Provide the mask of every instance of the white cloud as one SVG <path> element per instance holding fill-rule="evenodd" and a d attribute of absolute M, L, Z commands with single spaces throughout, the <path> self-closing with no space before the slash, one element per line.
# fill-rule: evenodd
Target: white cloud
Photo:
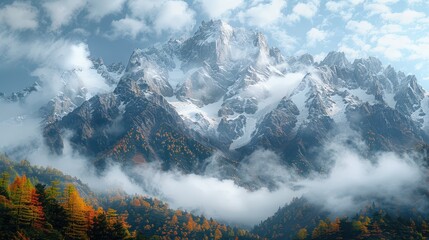
<path fill-rule="evenodd" d="M 207 15 L 211 18 L 218 18 L 230 11 L 237 8 L 243 4 L 243 0 L 215 0 L 217 1 L 209 0 L 199 0 L 197 1 L 201 4 L 202 8 Z"/>
<path fill-rule="evenodd" d="M 137 17 L 142 19 L 146 17 L 147 18 L 156 14 L 158 10 L 166 0 L 153 1 L 141 0 L 129 0 L 128 3 L 127 3 L 133 17 Z"/>
<path fill-rule="evenodd" d="M 41 62 L 35 62 L 40 65 L 32 74 L 37 77 L 46 85 L 46 89 L 51 90 L 53 94 L 57 94 L 61 90 L 64 85 L 64 80 L 70 86 L 80 86 L 85 87 L 88 91 L 88 97 L 111 90 L 104 80 L 92 67 L 93 65 L 90 59 L 90 54 L 87 44 L 80 42 L 69 42 L 60 40 L 58 44 L 54 42 L 52 47 L 43 46 L 48 50 L 45 61 Z M 43 47 L 40 42 L 38 47 Z"/>
<path fill-rule="evenodd" d="M 338 214 L 354 213 L 377 199 L 382 199 L 387 202 L 403 206 L 415 206 L 414 202 L 417 202 L 422 199 L 415 199 L 413 192 L 420 187 L 424 175 L 422 170 L 420 170 L 420 166 L 407 157 L 401 158 L 392 153 L 383 153 L 377 156 L 374 164 L 346 148 L 334 150 L 335 160 L 335 164 L 327 178 L 322 176 L 311 179 L 303 180 L 300 184 L 306 191 L 305 195 L 316 204 L 321 204 L 324 208 Z"/>
<path fill-rule="evenodd" d="M 344 20 L 348 20 L 353 16 L 353 12 L 358 4 L 360 4 L 364 1 L 358 0 L 352 0 L 348 1 L 328 1 L 325 5 L 326 9 L 334 14 L 339 14 Z"/>
<path fill-rule="evenodd" d="M 295 22 L 300 20 L 301 16 L 305 18 L 310 19 L 314 17 L 318 10 L 319 5 L 319 1 L 315 0 L 314 0 L 307 3 L 298 3 L 293 7 L 292 12 L 291 14 L 287 16 L 287 20 L 291 22 Z"/>
<path fill-rule="evenodd" d="M 364 9 L 368 12 L 369 16 L 377 15 L 382 14 L 390 13 L 391 11 L 389 7 L 383 4 L 372 3 L 370 4 L 366 4 L 364 7 Z"/>
<path fill-rule="evenodd" d="M 410 56 L 409 57 L 410 60 L 419 60 L 420 62 L 417 64 L 422 65 L 424 64 L 420 61 L 424 60 L 429 60 L 429 42 L 427 38 L 419 38 L 415 44 L 410 46 L 411 52 Z M 425 65 L 428 63 L 424 63 Z M 418 69 L 419 70 L 422 68 Z"/>
<path fill-rule="evenodd" d="M 328 10 L 332 12 L 338 12 L 343 10 L 360 4 L 364 2 L 364 0 L 351 0 L 347 1 L 328 1 L 325 5 Z"/>
<path fill-rule="evenodd" d="M 155 191 L 159 193 L 157 197 L 168 202 L 171 207 L 184 209 L 198 213 L 234 224 L 251 226 L 272 215 L 281 206 L 285 203 L 291 201 L 293 197 L 299 195 L 287 188 L 283 188 L 271 193 L 266 187 L 255 191 L 250 191 L 243 187 L 237 185 L 231 180 L 221 180 L 214 178 L 191 174 L 187 175 L 183 175 L 175 173 L 167 173 L 151 170 L 139 170 L 139 174 L 145 174 L 148 182 L 153 187 Z"/>
<path fill-rule="evenodd" d="M 346 28 L 361 35 L 367 35 L 371 33 L 373 31 L 374 27 L 372 24 L 367 21 L 364 20 L 360 21 L 356 21 L 352 20 L 347 23 Z"/>
<path fill-rule="evenodd" d="M 338 215 L 354 213 L 374 201 L 382 199 L 390 204 L 409 205 L 418 200 L 413 193 L 422 186 L 423 172 L 418 164 L 408 157 L 401 158 L 392 153 L 382 153 L 369 160 L 344 146 L 333 143 L 325 149 L 332 158 L 324 161 L 333 160 L 333 165 L 330 169 L 329 174 L 313 174 L 310 178 L 302 179 L 281 165 L 279 157 L 270 151 L 255 151 L 247 160 L 243 161 L 240 171 L 245 177 L 245 182 L 260 179 L 274 182 L 279 188 L 271 191 L 265 188 L 251 191 L 236 184 L 230 180 L 220 180 L 216 178 L 191 174 L 185 175 L 175 172 L 163 172 L 149 165 L 135 170 L 140 175 L 146 193 L 157 197 L 167 202 L 174 208 L 181 208 L 235 224 L 242 224 L 250 226 L 272 215 L 278 207 L 288 202 L 294 197 L 304 196 L 315 204 L 322 204 L 325 209 Z"/>
<path fill-rule="evenodd" d="M 390 13 L 385 13 L 381 15 L 383 19 L 392 22 L 397 22 L 404 25 L 408 24 L 415 23 L 419 20 L 420 20 L 426 17 L 426 15 L 422 12 L 415 11 L 413 10 L 407 9 L 402 12 L 394 13 L 388 12 Z"/>
<path fill-rule="evenodd" d="M 81 11 L 86 4 L 86 0 L 52 0 L 44 3 L 43 2 L 43 6 L 47 12 L 51 21 L 51 30 L 57 30 L 61 27 L 69 24 L 72 19 Z"/>
<path fill-rule="evenodd" d="M 339 1 L 341 2 L 333 1 L 328 1 L 325 5 L 328 10 L 332 12 L 338 12 L 348 7 L 348 5 L 346 1 Z"/>
<path fill-rule="evenodd" d="M 371 45 L 367 43 L 367 41 L 361 39 L 362 36 L 358 35 L 353 35 L 351 38 L 354 44 L 359 47 L 360 51 L 364 52 L 366 53 L 370 51 L 372 47 Z"/>
<path fill-rule="evenodd" d="M 38 28 L 38 10 L 29 3 L 25 2 L 13 2 L 12 4 L 4 6 L 3 8 L 0 8 L 0 24 L 4 24 L 14 30 L 25 30 L 29 29 L 33 30 Z"/>
<path fill-rule="evenodd" d="M 297 39 L 289 35 L 285 30 L 278 27 L 272 27 L 274 28 L 270 28 L 269 31 L 271 35 L 278 45 L 280 47 L 284 50 L 286 51 L 290 51 L 294 49 L 298 41 L 297 40 Z"/>
<path fill-rule="evenodd" d="M 155 32 L 159 34 L 166 31 L 173 32 L 186 32 L 193 28 L 195 21 L 195 13 L 184 0 L 161 0 L 157 1 L 137 0 L 130 0 L 127 5 L 131 11 L 131 16 L 147 26 L 149 31 Z"/>
<path fill-rule="evenodd" d="M 320 63 L 327 55 L 328 54 L 324 52 L 320 52 L 322 53 L 316 54 L 312 57 L 314 57 L 314 61 Z"/>
<path fill-rule="evenodd" d="M 361 4 L 362 2 L 363 4 L 365 0 L 349 0 L 350 3 L 355 6 Z"/>
<path fill-rule="evenodd" d="M 269 106 L 273 107 L 277 105 L 285 95 L 286 96 L 291 93 L 299 84 L 305 75 L 303 72 L 298 72 L 296 73 L 289 73 L 282 76 L 275 76 L 271 77 L 266 81 L 262 81 L 255 84 L 251 85 L 244 90 L 240 95 L 240 96 L 244 98 L 255 97 L 260 104 L 260 106 Z M 289 81 L 285 81 L 286 78 Z"/>
<path fill-rule="evenodd" d="M 310 46 L 314 46 L 317 42 L 321 42 L 325 40 L 328 36 L 329 35 L 328 32 L 321 30 L 320 30 L 316 28 L 311 28 L 307 33 L 306 35 L 308 44 Z"/>
<path fill-rule="evenodd" d="M 133 39 L 134 39 L 141 33 L 148 30 L 148 27 L 140 20 L 131 18 L 127 16 L 124 18 L 119 20 L 115 20 L 111 22 L 112 30 L 112 35 L 109 35 L 109 38 L 114 39 L 114 38 L 123 37 L 129 37 Z"/>
<path fill-rule="evenodd" d="M 28 109 L 22 107 L 17 103 L 0 103 L 0 109 L 2 112 L 2 116 L 0 119 L 0 129 L 4 137 L 0 137 L 0 150 L 2 151 L 19 146 L 25 145 L 27 141 L 40 138 L 39 132 L 35 132 L 34 129 L 38 129 L 40 125 L 40 121 L 33 119 L 27 119 L 25 118 L 21 120 L 14 119 L 15 115 L 11 114 L 19 114 L 22 116 L 28 113 Z"/>
<path fill-rule="evenodd" d="M 423 3 L 423 0 L 408 0 L 408 4 L 410 4 L 410 5 Z"/>
<path fill-rule="evenodd" d="M 379 32 L 386 34 L 389 33 L 399 33 L 403 32 L 403 27 L 401 25 L 397 24 L 385 24 L 380 27 Z"/>
<path fill-rule="evenodd" d="M 394 34 L 386 34 L 377 39 L 377 44 L 375 48 L 374 47 L 374 51 L 381 53 L 388 59 L 392 61 L 396 61 L 400 60 L 403 56 L 403 51 L 409 49 L 413 44 L 412 40 L 407 36 Z"/>
<path fill-rule="evenodd" d="M 277 22 L 284 16 L 282 12 L 286 5 L 286 0 L 272 0 L 271 2 L 265 3 L 260 3 L 254 6 L 253 6 L 246 10 L 239 13 L 238 17 L 241 22 L 254 26 L 260 27 L 264 27 L 275 24 Z"/>
<path fill-rule="evenodd" d="M 87 8 L 88 12 L 88 16 L 90 19 L 99 20 L 105 16 L 109 14 L 121 12 L 124 4 L 127 0 L 111 0 L 107 1 L 103 0 L 89 0 Z"/>
<path fill-rule="evenodd" d="M 347 59 L 356 59 L 362 56 L 362 53 L 359 51 L 353 48 L 352 48 L 345 44 L 340 44 L 339 48 L 338 46 L 338 51 L 342 52 L 346 55 Z"/>
<path fill-rule="evenodd" d="M 64 85 L 61 76 L 67 72 L 73 72 L 73 78 L 68 80 L 78 82 L 88 89 L 91 95 L 109 90 L 110 89 L 102 77 L 97 74 L 96 70 L 92 69 L 92 62 L 89 58 L 90 54 L 87 44 L 77 41 L 72 41 L 60 38 L 61 39 L 38 38 L 34 39 L 21 39 L 13 34 L 7 33 L 0 33 L 0 58 L 4 61 L 17 62 L 25 60 L 32 62 L 38 67 L 31 74 L 35 76 L 43 83 L 46 90 L 46 94 L 45 98 L 53 97 Z"/>
<path fill-rule="evenodd" d="M 180 32 L 180 31 L 192 29 L 195 23 L 194 17 L 196 13 L 191 9 L 190 9 L 187 3 L 183 1 L 167 1 L 162 5 L 158 14 L 154 20 L 154 27 L 156 32 L 160 33 L 163 31 L 167 31 Z"/>
<path fill-rule="evenodd" d="M 400 0 L 376 0 L 373 2 L 377 3 L 382 4 L 391 4 L 396 3 Z"/>

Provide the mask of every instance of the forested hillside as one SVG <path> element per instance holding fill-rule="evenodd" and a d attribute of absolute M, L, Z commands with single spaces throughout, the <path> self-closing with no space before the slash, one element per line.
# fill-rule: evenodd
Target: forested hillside
<path fill-rule="evenodd" d="M 0 239 L 237 239 L 257 239 L 258 237 L 242 229 L 228 226 L 202 216 L 197 216 L 182 210 L 172 210 L 164 203 L 156 199 L 138 195 L 130 196 L 122 193 L 98 194 L 91 192 L 89 188 L 77 179 L 63 174 L 59 171 L 51 168 L 33 167 L 26 160 L 16 164 L 3 155 L 0 160 L 0 220 Z"/>
<path fill-rule="evenodd" d="M 282 208 L 273 216 L 269 218 L 254 228 L 252 232 L 266 239 L 316 239 L 321 240 L 338 239 L 338 240 L 357 239 L 427 239 L 429 236 L 428 216 L 421 215 L 416 209 L 392 209 L 386 210 L 373 204 L 358 212 L 353 217 L 341 216 L 333 216 L 327 212 L 321 210 L 323 206 L 317 206 L 308 202 L 305 198 L 295 199 L 289 204 Z"/>

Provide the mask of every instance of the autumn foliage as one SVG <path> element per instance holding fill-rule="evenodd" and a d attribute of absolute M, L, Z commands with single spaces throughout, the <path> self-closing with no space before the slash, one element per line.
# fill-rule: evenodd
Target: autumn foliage
<path fill-rule="evenodd" d="M 168 205 L 157 199 L 136 195 L 131 196 L 123 193 L 95 194 L 89 191 L 87 187 L 74 178 L 62 174 L 54 169 L 47 168 L 33 167 L 27 162 L 15 163 L 7 161 L 0 156 L 0 168 L 7 171 L 0 175 L 0 239 L 102 239 L 116 240 L 127 239 L 258 239 L 258 237 L 240 228 L 227 226 L 212 219 L 208 219 L 203 216 L 197 216 L 182 210 L 171 210 Z M 40 184 L 40 179 L 51 181 L 49 185 Z M 19 175 L 16 170 L 26 174 Z"/>
<path fill-rule="evenodd" d="M 106 212 L 101 208 L 96 211 L 81 197 L 75 186 L 71 184 L 67 184 L 61 194 L 56 183 L 47 188 L 42 184 L 33 185 L 26 175 L 16 176 L 12 182 L 8 185 L 8 173 L 3 173 L 0 188 L 0 239 L 90 239 L 90 234 L 96 235 L 99 228 L 99 219 L 106 215 L 110 218 L 106 223 L 105 231 L 108 235 L 113 236 L 120 235 L 119 239 L 126 239 L 132 237 L 128 230 L 129 226 L 126 222 L 126 217 L 115 213 L 115 211 L 110 209 Z M 118 232 L 122 234 L 115 234 Z"/>

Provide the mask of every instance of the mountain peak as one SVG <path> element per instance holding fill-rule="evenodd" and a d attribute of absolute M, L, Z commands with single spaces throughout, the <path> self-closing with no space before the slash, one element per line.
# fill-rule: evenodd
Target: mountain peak
<path fill-rule="evenodd" d="M 102 65 L 104 65 L 104 60 L 100 57 L 96 58 L 91 58 L 91 60 L 95 68 L 97 68 Z"/>
<path fill-rule="evenodd" d="M 212 20 L 207 22 L 203 21 L 197 32 L 195 33 L 194 38 L 199 39 L 198 43 L 199 45 L 203 45 L 222 42 L 223 43 L 227 43 L 231 37 L 234 31 L 234 29 L 227 23 L 221 20 Z"/>
<path fill-rule="evenodd" d="M 266 63 L 269 56 L 269 48 L 265 36 L 259 33 L 241 28 L 234 28 L 224 21 L 218 20 L 212 20 L 207 22 L 203 21 L 201 25 L 194 35 L 184 41 L 180 48 L 180 59 L 186 59 L 182 65 L 182 69 L 187 70 L 206 63 L 211 66 L 219 67 L 220 66 L 229 68 L 235 66 L 238 61 L 250 62 L 257 58 L 259 63 Z"/>
<path fill-rule="evenodd" d="M 379 72 L 383 69 L 381 61 L 379 59 L 369 56 L 371 57 L 369 57 L 365 59 L 363 58 L 359 59 L 355 59 L 353 63 L 354 66 L 361 65 L 362 65 L 367 68 L 370 72 L 374 73 L 378 73 Z"/>
<path fill-rule="evenodd" d="M 233 31 L 233 28 L 226 22 L 222 20 L 212 20 L 208 21 L 202 21 L 200 28 L 199 26 L 199 31 L 211 31 L 224 32 L 228 32 Z"/>
<path fill-rule="evenodd" d="M 303 64 L 309 66 L 314 64 L 314 59 L 312 55 L 307 53 L 304 54 L 298 57 L 298 61 Z"/>
<path fill-rule="evenodd" d="M 347 59 L 344 53 L 345 52 L 338 52 L 332 51 L 328 53 L 328 54 L 325 58 L 320 64 L 321 66 L 326 65 L 331 67 L 334 66 L 343 67 L 347 68 L 351 66 L 350 62 Z"/>

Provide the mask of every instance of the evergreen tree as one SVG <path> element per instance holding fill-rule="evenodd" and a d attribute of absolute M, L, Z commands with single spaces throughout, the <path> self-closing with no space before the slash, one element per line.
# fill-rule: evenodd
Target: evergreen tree
<path fill-rule="evenodd" d="M 110 239 L 112 236 L 112 232 L 109 228 L 109 226 L 106 215 L 105 213 L 101 213 L 95 217 L 92 225 L 89 231 L 88 230 L 88 235 L 90 239 Z"/>
<path fill-rule="evenodd" d="M 14 236 L 18 229 L 18 227 L 16 223 L 17 221 L 12 209 L 13 207 L 11 202 L 3 196 L 0 196 L 0 239 L 14 239 Z"/>
<path fill-rule="evenodd" d="M 121 240 L 126 239 L 130 235 L 128 231 L 123 222 L 119 221 L 117 221 L 113 226 L 113 234 L 111 239 L 114 240 Z"/>
<path fill-rule="evenodd" d="M 8 199 L 10 199 L 9 183 L 10 175 L 8 172 L 5 172 L 1 174 L 0 179 L 0 195 L 4 196 Z"/>
<path fill-rule="evenodd" d="M 68 225 L 68 221 L 69 217 L 63 206 L 61 206 L 57 199 L 52 197 L 53 195 L 47 193 L 48 191 L 45 186 L 46 185 L 38 184 L 36 186 L 36 191 L 39 196 L 39 199 L 42 205 L 44 211 L 45 217 L 47 222 L 51 224 L 53 228 L 63 233 L 64 233 L 65 229 Z"/>

